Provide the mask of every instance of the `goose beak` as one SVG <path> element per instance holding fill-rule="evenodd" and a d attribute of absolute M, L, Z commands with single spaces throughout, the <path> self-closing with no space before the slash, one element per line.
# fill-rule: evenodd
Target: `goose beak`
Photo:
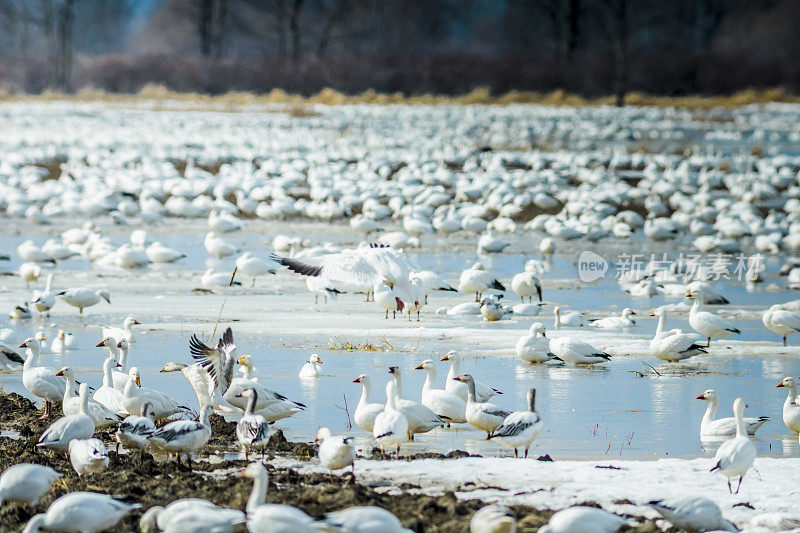
<path fill-rule="evenodd" d="M 104 341 L 102 340 L 98 342 L 95 346 L 96 347 L 103 347 L 104 345 Z"/>
<path fill-rule="evenodd" d="M 62 376 L 64 375 L 62 370 L 60 370 L 55 373 L 55 376 Z"/>
<path fill-rule="evenodd" d="M 632 312 L 629 314 L 633 315 L 637 315 L 638 314 L 634 311 L 630 311 Z"/>
<path fill-rule="evenodd" d="M 137 387 L 141 388 L 141 384 L 140 379 L 138 376 L 136 379 L 135 377 L 135 382 L 137 386 Z"/>
<path fill-rule="evenodd" d="M 361 382 L 361 378 L 354 378 L 356 379 L 352 380 L 352 383 L 359 383 Z"/>
<path fill-rule="evenodd" d="M 117 368 L 122 368 L 122 365 L 118 363 L 114 366 Z"/>
<path fill-rule="evenodd" d="M 116 345 L 118 348 L 122 348 L 122 342 L 120 341 L 116 343 Z"/>
<path fill-rule="evenodd" d="M 422 364 L 421 364 L 417 366 L 416 365 L 415 370 L 422 370 L 424 369 Z"/>
<path fill-rule="evenodd" d="M 242 357 L 241 356 L 237 358 L 236 363 L 242 365 L 240 364 L 244 364 L 244 361 Z"/>
<path fill-rule="evenodd" d="M 446 354 L 440 358 L 440 362 L 450 361 L 449 360 L 449 354 Z"/>
<path fill-rule="evenodd" d="M 706 399 L 705 398 L 704 394 L 700 394 L 698 395 L 697 395 L 695 399 L 700 400 Z"/>
<path fill-rule="evenodd" d="M 461 382 L 463 382 L 463 379 L 459 376 L 457 376 L 453 378 L 453 380 Z"/>
<path fill-rule="evenodd" d="M 783 383 L 784 382 L 779 382 L 776 386 L 776 388 L 780 388 L 785 387 Z"/>
<path fill-rule="evenodd" d="M 27 342 L 23 342 L 18 345 L 18 348 L 27 348 Z"/>
<path fill-rule="evenodd" d="M 136 325 L 141 325 L 142 323 L 140 321 L 136 320 L 134 320 L 133 324 Z"/>
<path fill-rule="evenodd" d="M 652 317 L 656 316 L 655 315 L 655 312 L 652 312 L 648 315 Z"/>

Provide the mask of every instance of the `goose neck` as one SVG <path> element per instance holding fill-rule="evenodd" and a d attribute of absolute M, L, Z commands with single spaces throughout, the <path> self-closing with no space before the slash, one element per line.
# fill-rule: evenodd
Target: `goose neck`
<path fill-rule="evenodd" d="M 248 514 L 255 512 L 258 507 L 265 504 L 268 485 L 268 476 L 266 470 L 259 470 L 259 474 L 255 477 L 252 491 L 247 503 L 246 508 Z"/>

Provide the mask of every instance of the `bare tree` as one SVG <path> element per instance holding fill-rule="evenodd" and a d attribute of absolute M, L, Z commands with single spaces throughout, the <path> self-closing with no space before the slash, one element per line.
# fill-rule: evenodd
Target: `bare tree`
<path fill-rule="evenodd" d="M 200 0 L 200 10 L 198 24 L 198 31 L 200 42 L 200 50 L 202 55 L 206 57 L 218 57 L 222 55 L 223 44 L 226 18 L 227 18 L 228 4 L 228 0 Z"/>
<path fill-rule="evenodd" d="M 601 21 L 605 29 L 605 33 L 611 44 L 614 69 L 614 79 L 613 90 L 615 98 L 615 104 L 620 107 L 624 105 L 628 81 L 628 68 L 629 60 L 628 49 L 629 27 L 628 23 L 629 13 L 629 0 L 598 0 Z"/>
<path fill-rule="evenodd" d="M 323 2 L 325 14 L 323 26 L 317 48 L 316 55 L 322 59 L 330 42 L 332 33 L 335 27 L 354 6 L 354 0 L 328 0 Z"/>
<path fill-rule="evenodd" d="M 295 62 L 299 60 L 301 49 L 300 16 L 303 6 L 305 0 L 290 0 L 289 13 L 289 28 L 291 39 L 291 51 L 292 57 Z"/>

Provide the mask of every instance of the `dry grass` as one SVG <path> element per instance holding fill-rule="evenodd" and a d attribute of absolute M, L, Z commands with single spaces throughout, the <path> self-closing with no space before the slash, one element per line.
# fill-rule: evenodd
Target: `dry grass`
<path fill-rule="evenodd" d="M 329 339 L 328 346 L 331 350 L 344 351 L 379 351 L 383 352 L 394 351 L 398 349 L 385 338 L 379 341 L 377 344 L 366 340 L 360 343 L 354 343 L 346 339 L 339 336 L 334 336 Z"/>
<path fill-rule="evenodd" d="M 315 95 L 307 97 L 275 89 L 263 94 L 235 91 L 219 95 L 211 95 L 192 92 L 177 92 L 156 84 L 148 84 L 135 94 L 110 93 L 99 89 L 84 88 L 74 94 L 46 91 L 35 95 L 14 93 L 5 86 L 0 86 L 0 102 L 64 100 L 82 102 L 101 101 L 117 103 L 143 103 L 151 105 L 155 109 L 170 109 L 162 103 L 168 101 L 184 103 L 180 110 L 205 110 L 212 106 L 215 110 L 238 111 L 249 106 L 274 106 L 276 111 L 287 111 L 293 116 L 301 117 L 314 116 L 318 114 L 309 106 L 318 105 L 345 105 L 362 104 L 385 105 L 401 104 L 406 105 L 499 105 L 526 104 L 579 107 L 584 106 L 613 105 L 614 97 L 586 98 L 559 90 L 548 93 L 525 91 L 511 91 L 501 95 L 493 95 L 488 88 L 480 87 L 460 96 L 448 96 L 427 94 L 408 96 L 401 93 L 379 93 L 370 89 L 360 94 L 348 95 L 327 87 Z M 791 94 L 779 88 L 761 90 L 748 89 L 731 95 L 666 97 L 647 95 L 635 92 L 628 93 L 625 104 L 633 106 L 654 106 L 699 109 L 718 107 L 734 108 L 752 104 L 761 104 L 773 102 L 800 103 L 800 95 Z"/>

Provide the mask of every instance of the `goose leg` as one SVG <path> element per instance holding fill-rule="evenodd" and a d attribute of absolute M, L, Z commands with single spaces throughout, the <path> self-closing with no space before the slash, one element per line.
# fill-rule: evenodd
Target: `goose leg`
<path fill-rule="evenodd" d="M 518 458 L 518 452 L 517 448 L 514 448 L 515 458 Z"/>
<path fill-rule="evenodd" d="M 736 490 L 735 493 L 738 494 L 741 487 L 741 485 L 743 480 L 743 476 L 740 476 L 738 485 Z"/>
<path fill-rule="evenodd" d="M 728 483 L 729 493 L 733 493 L 730 480 L 729 478 L 727 482 Z"/>
<path fill-rule="evenodd" d="M 783 336 L 783 346 L 786 347 L 787 345 L 787 337 L 785 336 Z"/>
<path fill-rule="evenodd" d="M 386 311 L 385 319 L 388 319 L 388 308 Z"/>
<path fill-rule="evenodd" d="M 707 337 L 707 343 L 706 347 L 710 347 L 710 343 L 711 339 L 710 337 Z"/>

